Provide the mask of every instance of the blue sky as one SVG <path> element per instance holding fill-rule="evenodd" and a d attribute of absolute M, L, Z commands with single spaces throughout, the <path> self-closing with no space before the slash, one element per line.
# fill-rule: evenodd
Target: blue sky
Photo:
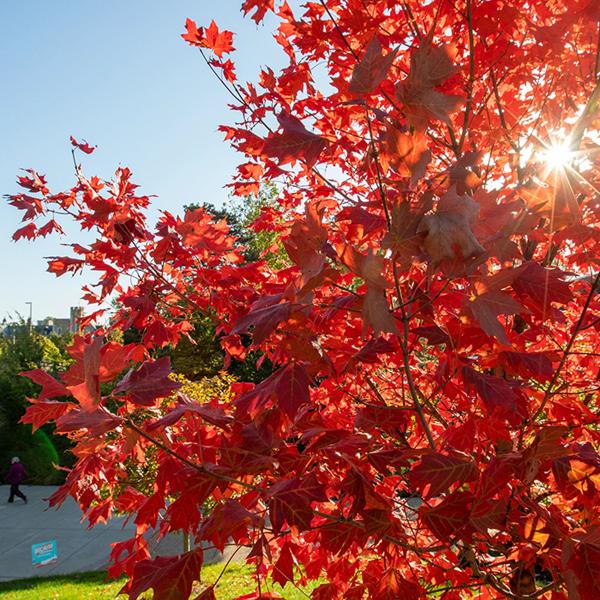
<path fill-rule="evenodd" d="M 74 182 L 68 135 L 86 139 L 100 148 L 90 157 L 82 160 L 86 172 L 108 178 L 118 165 L 128 166 L 145 193 L 158 195 L 154 206 L 178 212 L 185 203 L 208 201 L 218 205 L 226 199 L 225 184 L 229 182 L 238 159 L 215 129 L 235 118 L 227 109 L 227 94 L 207 69 L 198 53 L 180 38 L 187 16 L 206 26 L 214 17 L 219 27 L 234 31 L 238 76 L 242 81 L 256 80 L 260 66 L 277 63 L 275 45 L 272 39 L 276 19 L 271 15 L 260 27 L 240 13 L 241 0 L 179 0 L 173 3 L 162 0 L 88 0 L 79 3 L 68 0 L 29 0 L 21 2 L 0 2 L 0 22 L 4 25 L 0 42 L 0 74 L 3 88 L 0 98 L 0 195 L 17 192 L 15 179 L 20 168 L 32 167 L 47 176 L 51 189 L 58 191 Z M 80 288 L 86 278 L 56 277 L 46 272 L 44 257 L 63 253 L 59 239 L 13 243 L 10 238 L 19 225 L 19 214 L 2 199 L 0 206 L 0 274 L 2 285 L 0 296 L 0 320 L 10 314 L 28 314 L 27 300 L 33 302 L 34 320 L 49 316 L 67 316 L 71 305 L 79 304 Z M 81 240 L 81 234 L 70 228 L 65 241 Z"/>

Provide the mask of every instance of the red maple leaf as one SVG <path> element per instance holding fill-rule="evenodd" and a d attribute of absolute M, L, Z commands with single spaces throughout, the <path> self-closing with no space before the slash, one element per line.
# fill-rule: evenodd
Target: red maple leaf
<path fill-rule="evenodd" d="M 72 136 L 70 136 L 70 141 L 73 147 L 75 147 L 87 154 L 93 153 L 97 146 L 91 146 L 84 140 L 79 142 Z"/>
<path fill-rule="evenodd" d="M 326 502 L 326 498 L 323 487 L 317 480 L 314 474 L 302 477 L 295 477 L 291 479 L 279 481 L 270 487 L 268 492 L 269 500 L 269 514 L 275 532 L 280 532 L 285 522 L 301 530 L 308 530 L 314 514 L 310 504 L 314 502 Z"/>
<path fill-rule="evenodd" d="M 283 587 L 288 582 L 293 582 L 294 576 L 294 560 L 289 543 L 284 543 L 278 558 L 273 567 L 273 581 L 274 581 Z"/>
<path fill-rule="evenodd" d="M 210 423 L 219 427 L 225 427 L 234 419 L 225 414 L 224 410 L 220 407 L 207 404 L 201 404 L 183 395 L 179 395 L 177 404 L 171 409 L 161 418 L 149 424 L 148 429 L 150 430 L 171 425 L 175 423 L 187 413 L 197 414 Z"/>
<path fill-rule="evenodd" d="M 28 399 L 33 404 L 27 407 L 25 413 L 20 420 L 21 423 L 28 423 L 32 425 L 32 433 L 45 424 L 51 421 L 55 421 L 66 412 L 75 408 L 74 404 L 69 402 L 51 401 L 47 401 Z"/>
<path fill-rule="evenodd" d="M 63 383 L 59 381 L 46 372 L 40 369 L 20 372 L 19 375 L 28 378 L 35 383 L 43 387 L 36 400 L 41 401 L 49 398 L 53 398 L 61 396 L 69 396 L 70 394 L 69 390 L 65 387 Z"/>
<path fill-rule="evenodd" d="M 112 430 L 121 425 L 123 419 L 112 413 L 102 406 L 99 406 L 92 410 L 82 410 L 78 409 L 72 410 L 57 418 L 56 423 L 56 431 L 63 433 L 67 433 L 84 429 L 88 429 L 89 435 L 98 436 Z"/>
<path fill-rule="evenodd" d="M 24 237 L 30 240 L 35 238 L 37 235 L 37 228 L 34 223 L 30 223 L 25 226 L 15 231 L 12 238 L 15 242 Z"/>
<path fill-rule="evenodd" d="M 379 581 L 377 589 L 373 595 L 373 600 L 394 600 L 400 598 L 407 600 L 418 600 L 423 597 L 423 591 L 419 584 L 405 578 L 398 569 L 390 568 L 384 571 Z"/>
<path fill-rule="evenodd" d="M 209 26 L 204 30 L 204 45 L 210 49 L 220 58 L 226 53 L 230 53 L 234 50 L 232 42 L 233 40 L 233 34 L 229 31 L 219 31 L 219 30 L 214 20 L 212 20 Z"/>
<path fill-rule="evenodd" d="M 528 378 L 533 377 L 540 381 L 544 382 L 550 380 L 553 374 L 552 363 L 550 359 L 545 353 L 537 352 L 519 352 L 505 351 L 499 354 L 500 365 L 502 363 L 507 372 L 517 374 L 523 377 Z"/>
<path fill-rule="evenodd" d="M 299 119 L 285 113 L 281 113 L 277 117 L 283 133 L 273 133 L 265 140 L 262 151 L 269 157 L 277 158 L 282 165 L 300 159 L 310 168 L 314 165 L 327 145 L 327 140 L 307 130 Z"/>
<path fill-rule="evenodd" d="M 16 194 L 9 197 L 9 203 L 17 209 L 25 211 L 22 220 L 25 221 L 34 219 L 38 215 L 44 213 L 44 207 L 41 200 L 32 196 L 25 194 Z"/>
<path fill-rule="evenodd" d="M 469 302 L 467 306 L 483 330 L 487 335 L 495 337 L 501 344 L 509 345 L 510 343 L 503 326 L 498 320 L 498 315 L 510 315 L 521 314 L 527 310 L 510 295 L 503 292 L 493 290 L 484 293 Z"/>
<path fill-rule="evenodd" d="M 572 300 L 572 293 L 568 283 L 563 280 L 563 274 L 560 270 L 546 268 L 535 262 L 530 261 L 521 266 L 513 280 L 512 287 L 528 306 L 545 313 L 551 308 L 551 303 L 565 304 Z"/>
<path fill-rule="evenodd" d="M 467 459 L 443 455 L 439 453 L 433 453 L 424 455 L 419 463 L 412 467 L 410 474 L 410 481 L 419 491 L 423 492 L 429 485 L 428 497 L 436 496 L 448 490 L 452 484 L 456 483 L 461 484 L 467 481 L 473 480 L 477 474 L 476 466 L 473 462 Z"/>
<path fill-rule="evenodd" d="M 577 589 L 578 595 L 581 600 L 595 600 L 600 592 L 600 577 L 598 571 L 598 566 L 600 563 L 600 535 L 597 528 L 580 536 L 580 542 L 576 545 L 572 554 L 568 559 L 568 567 L 575 573 L 577 580 Z"/>
<path fill-rule="evenodd" d="M 474 387 L 479 395 L 482 399 L 490 415 L 497 414 L 497 415 L 508 419 L 511 424 L 517 424 L 524 417 L 523 408 L 516 393 L 506 380 L 498 377 L 481 373 L 469 367 L 463 367 L 463 378 L 467 386 Z"/>
<path fill-rule="evenodd" d="M 250 17 L 258 24 L 261 22 L 268 11 L 274 11 L 274 0 L 244 0 L 242 7 L 244 14 L 247 15 L 254 10 L 254 14 Z"/>
<path fill-rule="evenodd" d="M 145 406 L 150 406 L 154 404 L 157 399 L 168 396 L 181 387 L 181 384 L 169 378 L 171 371 L 170 358 L 165 356 L 154 361 L 146 361 L 137 369 L 129 371 L 114 390 L 115 395 L 121 395 L 126 394 L 131 401 L 137 404 Z"/>
<path fill-rule="evenodd" d="M 278 303 L 264 299 L 253 304 L 250 311 L 245 315 L 237 320 L 231 333 L 242 333 L 247 332 L 252 326 L 253 330 L 253 339 L 256 344 L 260 344 L 266 338 L 270 335 L 279 324 L 287 320 L 291 316 L 292 305 L 288 302 Z"/>
<path fill-rule="evenodd" d="M 102 338 L 96 337 L 90 342 L 82 341 L 82 349 L 77 357 L 76 365 L 70 369 L 78 368 L 79 372 L 78 383 L 72 384 L 67 387 L 69 391 L 80 403 L 83 409 L 90 412 L 94 411 L 100 400 L 100 378 L 99 373 L 101 360 L 100 351 L 103 344 Z"/>
<path fill-rule="evenodd" d="M 204 30 L 202 27 L 198 28 L 196 24 L 193 20 L 188 18 L 185 24 L 186 32 L 180 36 L 191 45 L 197 46 L 201 46 L 203 42 L 204 38 Z"/>
<path fill-rule="evenodd" d="M 291 363 L 277 371 L 258 385 L 240 396 L 235 400 L 235 404 L 242 413 L 251 413 L 264 406 L 272 400 L 276 402 L 280 409 L 292 419 L 295 417 L 300 407 L 308 403 L 310 399 L 309 388 L 309 377 L 303 364 Z"/>
<path fill-rule="evenodd" d="M 432 508 L 425 506 L 421 507 L 420 512 L 422 519 L 426 525 L 439 540 L 445 541 L 455 537 L 461 538 L 462 537 L 469 538 L 470 528 L 469 524 L 465 517 L 469 514 L 474 496 L 469 492 L 457 491 L 444 499 L 443 501 Z"/>
<path fill-rule="evenodd" d="M 376 35 L 369 44 L 363 56 L 353 70 L 348 89 L 354 94 L 359 95 L 367 95 L 373 92 L 385 78 L 397 54 L 397 49 L 384 56 L 382 52 L 382 47 Z"/>
<path fill-rule="evenodd" d="M 143 560 L 135 565 L 131 582 L 122 589 L 120 593 L 128 594 L 130 600 L 135 600 L 142 594 L 150 589 L 154 590 L 154 597 L 166 600 L 183 600 L 189 597 L 194 581 L 200 580 L 200 571 L 203 561 L 203 554 L 201 549 L 196 549 L 181 555 L 172 557 L 158 557 L 152 560 Z"/>

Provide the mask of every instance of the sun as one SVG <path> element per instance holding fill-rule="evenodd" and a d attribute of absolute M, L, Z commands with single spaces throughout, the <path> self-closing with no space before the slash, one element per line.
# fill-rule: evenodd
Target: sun
<path fill-rule="evenodd" d="M 569 141 L 564 141 L 560 143 L 554 143 L 543 150 L 542 154 L 542 158 L 549 170 L 557 171 L 558 170 L 564 170 L 571 165 L 575 157 L 575 153 L 571 148 Z"/>

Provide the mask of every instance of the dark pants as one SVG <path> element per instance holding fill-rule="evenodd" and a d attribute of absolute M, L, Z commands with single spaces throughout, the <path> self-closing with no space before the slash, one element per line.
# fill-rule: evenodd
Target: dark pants
<path fill-rule="evenodd" d="M 14 496 L 16 496 L 20 498 L 26 502 L 27 500 L 26 496 L 19 490 L 19 484 L 11 484 L 10 489 L 10 496 L 8 502 L 11 503 L 14 501 Z"/>

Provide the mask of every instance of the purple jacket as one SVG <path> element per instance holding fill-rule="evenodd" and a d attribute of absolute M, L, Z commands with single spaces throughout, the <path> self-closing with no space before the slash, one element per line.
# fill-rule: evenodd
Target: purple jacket
<path fill-rule="evenodd" d="M 11 466 L 7 476 L 7 480 L 10 485 L 18 485 L 22 483 L 25 478 L 27 474 L 24 467 L 21 463 L 15 463 L 10 465 Z"/>

